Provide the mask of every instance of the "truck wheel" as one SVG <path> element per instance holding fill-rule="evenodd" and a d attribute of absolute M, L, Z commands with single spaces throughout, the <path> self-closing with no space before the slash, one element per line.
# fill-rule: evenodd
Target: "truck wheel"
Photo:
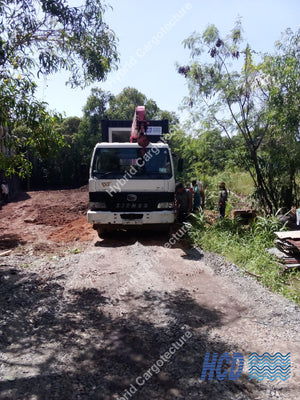
<path fill-rule="evenodd" d="M 173 232 L 173 226 L 171 225 L 167 225 L 169 226 L 163 226 L 159 228 L 159 232 L 163 234 L 163 235 L 172 236 Z"/>

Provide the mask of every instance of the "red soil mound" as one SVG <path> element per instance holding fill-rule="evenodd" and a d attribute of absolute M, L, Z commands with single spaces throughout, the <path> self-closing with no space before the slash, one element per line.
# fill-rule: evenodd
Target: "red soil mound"
<path fill-rule="evenodd" d="M 95 232 L 92 228 L 91 224 L 87 223 L 85 216 L 73 221 L 67 224 L 53 232 L 47 238 L 55 242 L 62 242 L 83 241 L 87 241 L 91 240 L 95 236 Z"/>

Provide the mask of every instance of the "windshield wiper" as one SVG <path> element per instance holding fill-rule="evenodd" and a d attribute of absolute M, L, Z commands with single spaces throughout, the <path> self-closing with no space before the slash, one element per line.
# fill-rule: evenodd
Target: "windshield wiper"
<path fill-rule="evenodd" d="M 97 175 L 101 175 L 99 176 L 103 177 L 107 175 L 115 173 L 116 174 L 120 174 L 120 172 L 116 171 L 109 171 L 105 172 L 93 171 L 93 174 Z"/>

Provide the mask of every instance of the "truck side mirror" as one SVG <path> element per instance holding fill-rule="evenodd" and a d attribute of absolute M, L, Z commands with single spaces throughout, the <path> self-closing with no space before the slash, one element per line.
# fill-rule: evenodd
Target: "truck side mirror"
<path fill-rule="evenodd" d="M 179 172 L 183 172 L 183 159 L 181 158 L 178 159 L 177 170 Z"/>

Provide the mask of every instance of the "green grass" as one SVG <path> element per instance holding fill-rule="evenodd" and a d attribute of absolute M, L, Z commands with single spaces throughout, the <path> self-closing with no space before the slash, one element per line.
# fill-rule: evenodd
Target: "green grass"
<path fill-rule="evenodd" d="M 217 222 L 209 227 L 206 223 L 205 216 L 202 214 L 198 216 L 194 216 L 193 227 L 189 232 L 190 237 L 193 243 L 200 246 L 203 250 L 217 253 L 223 255 L 226 259 L 235 264 L 241 269 L 260 276 L 259 281 L 273 292 L 279 293 L 288 298 L 293 300 L 300 305 L 300 275 L 299 271 L 283 274 L 283 269 L 273 256 L 266 251 L 267 248 L 273 247 L 274 236 L 274 232 L 280 229 L 280 224 L 275 216 L 260 217 L 250 226 L 243 226 L 238 221 L 226 218 Z"/>
<path fill-rule="evenodd" d="M 231 170 L 226 170 L 223 172 L 221 172 L 211 177 L 200 176 L 200 180 L 204 181 L 205 185 L 208 190 L 213 190 L 218 191 L 219 189 L 218 187 L 220 182 L 224 181 L 228 190 L 238 195 L 249 196 L 253 193 L 254 188 L 252 179 L 249 173 L 240 171 L 235 172 Z"/>
<path fill-rule="evenodd" d="M 252 179 L 249 173 L 245 172 L 235 172 L 225 171 L 215 176 L 215 180 L 217 180 L 217 183 L 223 181 L 225 182 L 227 187 L 229 191 L 236 193 L 234 194 L 248 196 L 252 194 L 254 188 Z"/>
<path fill-rule="evenodd" d="M 204 213 L 194 217 L 193 228 L 188 232 L 193 243 L 200 246 L 206 251 L 214 252 L 222 255 L 229 261 L 237 265 L 240 269 L 260 276 L 259 281 L 272 291 L 283 295 L 300 305 L 300 271 L 294 271 L 283 274 L 283 268 L 276 258 L 265 250 L 274 246 L 274 232 L 282 227 L 275 216 L 259 216 L 251 226 L 243 226 L 237 221 L 226 218 L 211 225 L 207 225 Z M 226 209 L 227 216 L 233 208 L 249 207 L 254 209 L 256 205 L 252 196 L 254 188 L 250 175 L 246 172 L 227 170 L 212 177 L 198 177 L 205 183 L 206 203 L 205 208 L 218 213 L 217 206 L 219 194 L 219 182 L 224 181 L 229 192 L 229 199 Z M 299 174 L 296 181 L 300 179 Z"/>
<path fill-rule="evenodd" d="M 199 176 L 199 180 L 200 180 L 204 183 L 206 200 L 205 203 L 205 208 L 212 210 L 217 211 L 217 206 L 219 195 L 219 182 L 225 182 L 227 188 L 229 192 L 229 200 L 228 205 L 231 209 L 234 208 L 241 208 L 247 205 L 249 207 L 253 206 L 251 196 L 254 190 L 253 182 L 250 176 L 247 172 L 238 172 L 225 170 L 224 172 L 217 174 L 213 176 Z"/>

